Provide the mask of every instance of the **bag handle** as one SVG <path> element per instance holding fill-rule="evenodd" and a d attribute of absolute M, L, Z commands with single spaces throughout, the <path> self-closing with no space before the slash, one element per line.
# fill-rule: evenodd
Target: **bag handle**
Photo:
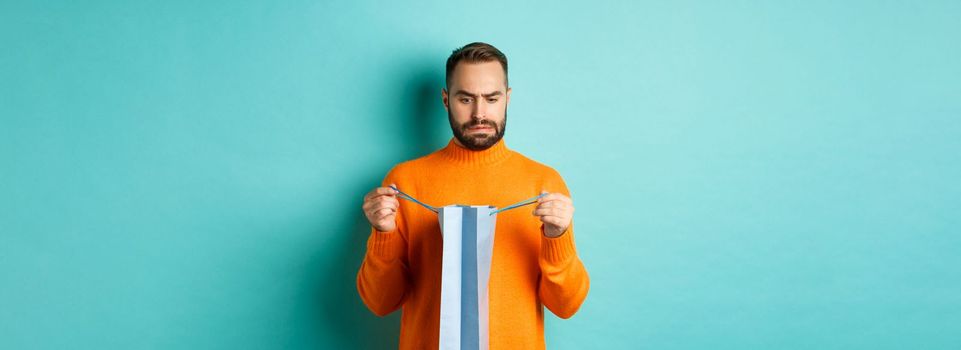
<path fill-rule="evenodd" d="M 494 215 L 501 212 L 532 204 L 537 203 L 538 200 L 548 194 L 543 192 L 542 194 L 529 198 L 511 205 L 507 206 L 503 208 L 492 211 L 489 215 Z M 392 189 L 398 192 L 398 198 L 399 198 L 411 201 L 424 207 L 433 212 L 438 213 L 439 211 L 438 207 L 431 206 L 422 202 L 403 192 L 394 186 L 388 186 Z"/>

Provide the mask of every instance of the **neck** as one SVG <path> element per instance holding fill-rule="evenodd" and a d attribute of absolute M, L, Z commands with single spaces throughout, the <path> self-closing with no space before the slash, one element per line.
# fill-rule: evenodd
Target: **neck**
<path fill-rule="evenodd" d="M 473 150 L 466 148 L 455 136 L 440 153 L 447 158 L 455 162 L 467 165 L 481 165 L 497 163 L 506 159 L 512 152 L 505 144 L 504 139 L 502 139 L 490 147 L 484 150 Z"/>

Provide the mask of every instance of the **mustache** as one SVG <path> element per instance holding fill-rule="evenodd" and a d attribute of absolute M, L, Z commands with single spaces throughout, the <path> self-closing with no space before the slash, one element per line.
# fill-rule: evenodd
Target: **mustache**
<path fill-rule="evenodd" d="M 492 121 L 486 119 L 482 120 L 475 119 L 471 121 L 463 124 L 462 123 L 461 129 L 466 130 L 472 127 L 481 126 L 488 126 L 493 128 L 496 130 L 498 129 L 497 124 Z"/>

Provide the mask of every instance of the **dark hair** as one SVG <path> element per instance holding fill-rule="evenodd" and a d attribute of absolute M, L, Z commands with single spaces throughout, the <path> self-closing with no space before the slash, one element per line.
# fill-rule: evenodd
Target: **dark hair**
<path fill-rule="evenodd" d="M 485 62 L 498 61 L 501 65 L 503 69 L 505 77 L 505 85 L 507 85 L 508 65 L 506 56 L 499 50 L 495 47 L 489 44 L 481 42 L 474 42 L 454 50 L 447 60 L 446 67 L 446 85 L 449 89 L 450 80 L 456 65 L 462 61 L 468 63 L 481 63 Z"/>

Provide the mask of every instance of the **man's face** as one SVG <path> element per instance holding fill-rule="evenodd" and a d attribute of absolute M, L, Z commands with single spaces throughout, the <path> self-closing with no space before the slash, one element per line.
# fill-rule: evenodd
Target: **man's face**
<path fill-rule="evenodd" d="M 503 137 L 506 126 L 506 112 L 510 97 L 511 89 L 506 86 L 506 79 L 502 66 L 496 61 L 478 63 L 458 63 L 451 75 L 449 90 L 442 90 L 443 102 L 448 113 L 450 124 L 455 137 L 455 142 L 469 149 L 476 150 L 484 150 L 495 144 Z"/>

